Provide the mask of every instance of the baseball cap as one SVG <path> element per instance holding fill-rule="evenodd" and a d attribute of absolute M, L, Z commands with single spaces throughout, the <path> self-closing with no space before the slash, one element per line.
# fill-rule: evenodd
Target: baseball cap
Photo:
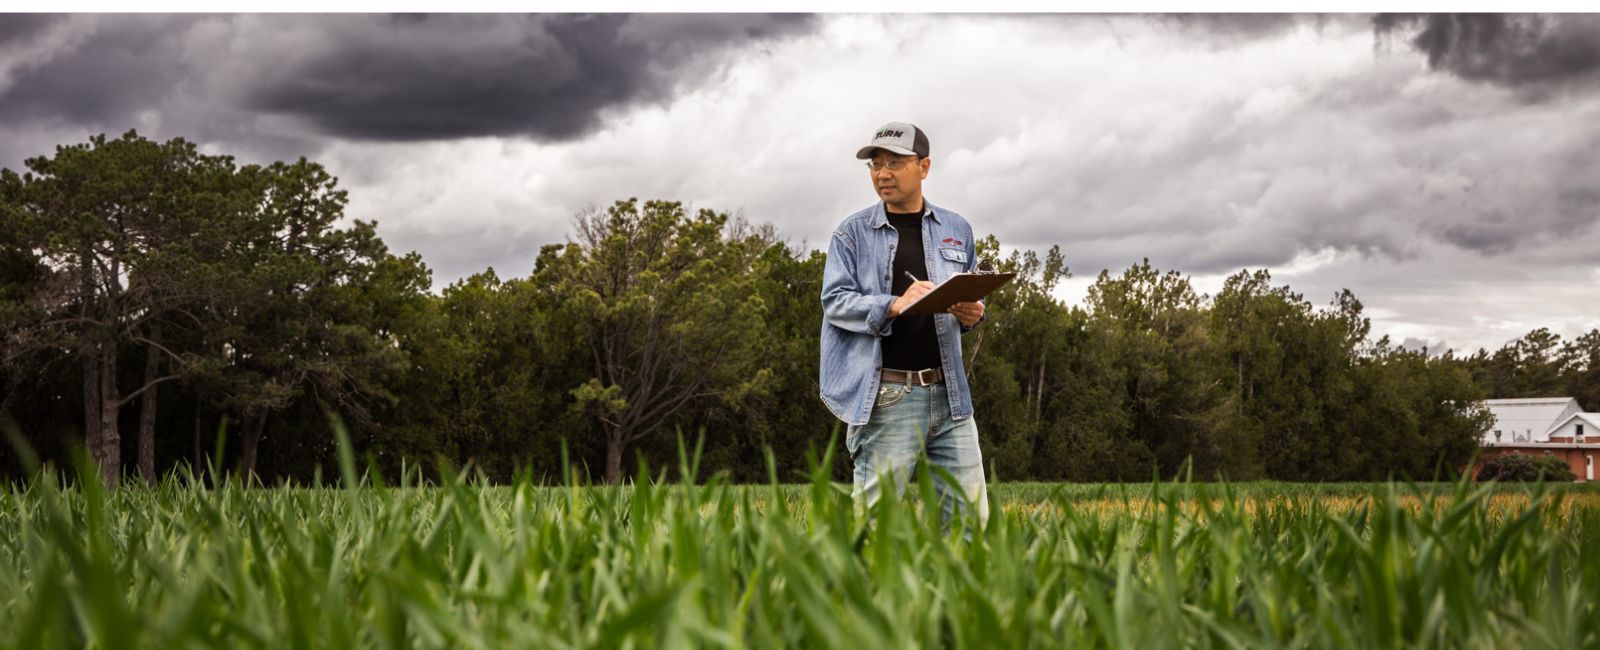
<path fill-rule="evenodd" d="M 902 122 L 888 122 L 877 130 L 869 144 L 858 150 L 855 158 L 866 159 L 872 157 L 872 150 L 880 148 L 901 155 L 915 155 L 921 157 L 929 157 L 929 142 L 924 132 L 919 128 L 911 124 Z"/>

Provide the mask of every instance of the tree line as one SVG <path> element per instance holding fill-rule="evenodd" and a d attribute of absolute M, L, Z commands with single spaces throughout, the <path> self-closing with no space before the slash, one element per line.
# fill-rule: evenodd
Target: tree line
<path fill-rule="evenodd" d="M 26 161 L 27 172 L 0 171 L 0 419 L 39 456 L 62 464 L 80 446 L 113 485 L 127 472 L 149 480 L 178 466 L 277 480 L 308 480 L 335 458 L 333 426 L 343 426 L 380 471 L 396 473 L 404 462 L 434 472 L 440 459 L 504 480 L 520 472 L 558 481 L 566 463 L 591 480 L 617 482 L 644 463 L 665 470 L 675 465 L 679 437 L 704 443 L 702 467 L 745 481 L 797 478 L 834 443 L 837 476 L 848 477 L 841 429 L 816 396 L 822 252 L 791 247 L 769 226 L 671 201 L 624 200 L 577 216 L 568 242 L 543 246 L 525 276 L 502 277 L 491 268 L 430 293 L 431 274 L 418 255 L 390 252 L 370 221 L 345 219 L 346 194 L 324 167 L 304 159 L 258 166 L 204 153 L 182 138 L 159 143 L 130 132 L 115 140 L 102 136 Z M 1465 464 L 1489 420 L 1476 403 L 1483 398 L 1562 393 L 1600 407 L 1600 330 L 1568 342 L 1541 329 L 1500 350 L 1461 358 L 1400 349 L 1385 338 L 1373 341 L 1360 301 L 1346 290 L 1320 309 L 1263 271 L 1240 271 L 1214 296 L 1199 295 L 1185 276 L 1140 263 L 1115 275 L 1101 271 L 1082 306 L 1064 304 L 1051 293 L 1070 273 L 1059 247 L 1004 256 L 993 235 L 979 243 L 979 253 L 1019 277 L 989 299 L 989 320 L 963 339 L 986 456 L 998 480 L 1138 481 L 1191 468 L 1197 477 L 1318 481 L 1429 478 Z M 22 472 L 17 447 L 0 445 L 0 473 Z"/>

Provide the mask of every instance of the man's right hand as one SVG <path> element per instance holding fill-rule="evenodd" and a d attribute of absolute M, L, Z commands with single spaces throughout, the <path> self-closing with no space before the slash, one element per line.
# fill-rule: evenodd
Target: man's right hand
<path fill-rule="evenodd" d="M 932 282 L 924 280 L 914 283 L 900 296 L 891 303 L 888 312 L 888 318 L 895 318 L 916 301 L 933 290 L 935 286 Z"/>

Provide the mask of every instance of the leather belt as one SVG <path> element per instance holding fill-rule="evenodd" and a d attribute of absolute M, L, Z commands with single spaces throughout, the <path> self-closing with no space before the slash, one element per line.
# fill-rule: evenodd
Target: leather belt
<path fill-rule="evenodd" d="M 942 369 L 937 367 L 914 371 L 906 371 L 890 369 L 881 369 L 881 379 L 887 382 L 902 383 L 910 385 L 916 385 L 925 386 L 942 383 L 944 379 Z"/>

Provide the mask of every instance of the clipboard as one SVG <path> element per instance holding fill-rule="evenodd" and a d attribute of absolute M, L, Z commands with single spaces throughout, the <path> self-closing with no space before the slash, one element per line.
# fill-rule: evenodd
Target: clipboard
<path fill-rule="evenodd" d="M 957 273 L 903 310 L 902 315 L 915 315 L 943 313 L 947 308 L 956 303 L 977 301 L 1008 282 L 1015 277 L 1015 273 L 964 273 Z"/>

